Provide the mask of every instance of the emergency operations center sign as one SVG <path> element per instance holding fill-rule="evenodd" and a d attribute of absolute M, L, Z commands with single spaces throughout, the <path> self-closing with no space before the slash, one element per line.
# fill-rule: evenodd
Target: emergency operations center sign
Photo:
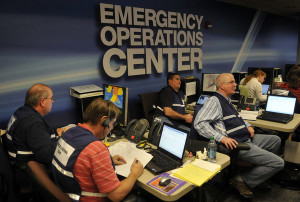
<path fill-rule="evenodd" d="M 196 67 L 202 70 L 202 52 L 201 47 L 203 43 L 203 34 L 200 29 L 203 17 L 193 14 L 180 13 L 162 10 L 156 11 L 152 9 L 133 7 L 128 6 L 122 7 L 119 5 L 100 3 L 100 23 L 101 21 L 100 37 L 101 41 L 108 49 L 105 50 L 103 57 L 103 68 L 107 75 L 114 78 L 118 78 L 122 76 L 127 72 L 127 76 L 133 76 L 151 74 L 153 68 L 158 73 L 162 73 L 164 66 L 168 68 L 168 72 L 192 70 Z"/>

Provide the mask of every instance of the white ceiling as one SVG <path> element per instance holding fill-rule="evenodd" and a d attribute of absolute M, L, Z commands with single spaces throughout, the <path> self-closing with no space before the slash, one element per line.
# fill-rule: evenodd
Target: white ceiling
<path fill-rule="evenodd" d="M 300 0 L 216 0 L 218 1 L 228 3 L 245 7 L 252 8 L 257 10 L 261 10 L 266 12 L 275 14 L 288 17 L 294 18 L 299 20 L 300 12 Z"/>

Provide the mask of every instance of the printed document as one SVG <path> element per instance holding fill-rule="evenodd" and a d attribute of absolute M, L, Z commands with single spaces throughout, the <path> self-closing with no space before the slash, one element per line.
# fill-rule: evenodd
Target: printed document
<path fill-rule="evenodd" d="M 121 156 L 125 159 L 127 163 L 122 165 L 117 165 L 115 166 L 117 174 L 126 177 L 130 174 L 131 163 L 132 164 L 135 158 L 136 158 L 141 162 L 144 167 L 153 157 L 151 154 L 149 154 L 143 150 L 139 149 L 136 148 L 136 144 L 129 142 L 123 142 L 121 141 L 112 146 L 108 148 L 112 157 L 116 155 L 120 155 Z"/>

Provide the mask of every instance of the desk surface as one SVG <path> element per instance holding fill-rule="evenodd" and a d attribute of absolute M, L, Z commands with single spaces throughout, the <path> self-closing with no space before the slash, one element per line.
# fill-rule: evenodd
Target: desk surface
<path fill-rule="evenodd" d="M 289 133 L 294 132 L 296 128 L 300 125 L 300 114 L 294 114 L 294 119 L 288 123 L 286 124 L 275 122 L 263 120 L 257 119 L 256 121 L 252 121 L 246 120 L 248 122 L 252 125 L 256 127 L 260 127 L 262 128 L 274 130 L 283 132 L 287 132 Z"/>
<path fill-rule="evenodd" d="M 173 201 L 177 200 L 192 190 L 198 186 L 196 186 L 188 182 L 183 186 L 170 195 L 167 195 L 147 185 L 148 182 L 157 176 L 157 175 L 152 174 L 151 172 L 146 169 L 144 169 L 143 175 L 139 177 L 137 181 L 137 185 L 139 186 L 150 193 L 164 201 Z M 230 157 L 224 154 L 220 153 L 217 152 L 217 159 L 216 163 L 220 165 L 222 170 L 230 164 Z M 119 139 L 119 140 L 109 143 L 112 145 L 120 141 L 129 141 L 126 139 Z M 183 160 L 185 161 L 190 159 L 192 159 L 187 157 Z"/>

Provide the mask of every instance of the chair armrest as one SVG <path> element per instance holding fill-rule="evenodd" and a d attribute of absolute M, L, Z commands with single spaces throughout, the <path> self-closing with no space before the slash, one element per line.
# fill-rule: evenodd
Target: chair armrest
<path fill-rule="evenodd" d="M 236 149 L 239 150 L 249 150 L 250 148 L 251 147 L 247 144 L 242 142 L 238 142 L 237 147 Z"/>

